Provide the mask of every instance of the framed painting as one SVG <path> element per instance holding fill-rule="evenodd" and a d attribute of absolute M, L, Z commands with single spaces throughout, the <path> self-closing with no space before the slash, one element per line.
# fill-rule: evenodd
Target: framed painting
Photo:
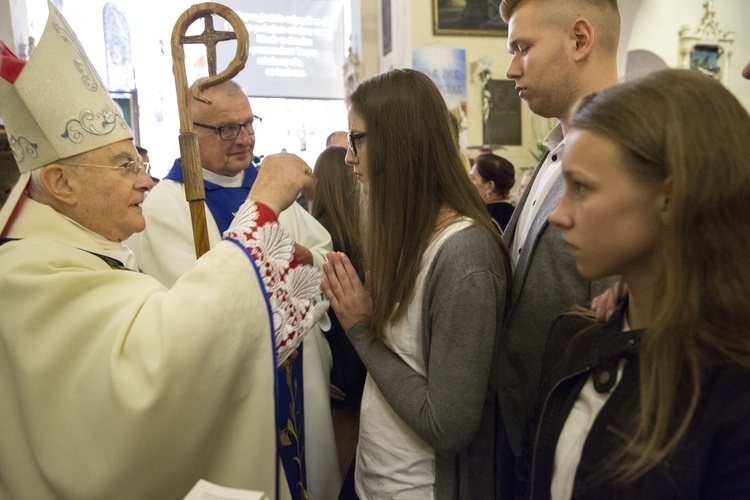
<path fill-rule="evenodd" d="M 499 15 L 499 6 L 500 0 L 433 0 L 433 34 L 439 35 L 476 36 L 507 36 L 507 25 Z"/>

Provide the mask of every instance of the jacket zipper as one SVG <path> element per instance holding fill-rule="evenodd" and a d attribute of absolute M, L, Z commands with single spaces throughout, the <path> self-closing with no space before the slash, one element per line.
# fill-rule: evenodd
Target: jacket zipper
<path fill-rule="evenodd" d="M 562 383 L 572 378 L 591 371 L 591 367 L 588 366 L 559 380 L 553 387 L 546 396 L 538 422 L 533 445 L 531 468 L 530 478 L 529 493 L 528 498 L 532 499 L 534 496 L 535 479 L 537 455 L 537 448 L 540 437 L 542 427 L 542 423 L 546 412 L 549 401 L 551 396 Z"/>

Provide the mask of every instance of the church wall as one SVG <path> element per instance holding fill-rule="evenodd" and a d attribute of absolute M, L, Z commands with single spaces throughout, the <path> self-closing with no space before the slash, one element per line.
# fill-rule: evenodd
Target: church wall
<path fill-rule="evenodd" d="M 493 79 L 505 79 L 505 72 L 510 62 L 510 56 L 507 50 L 507 38 L 503 36 L 439 36 L 433 35 L 433 0 L 418 0 L 411 3 L 412 9 L 411 44 L 415 47 L 442 47 L 461 48 L 466 50 L 467 73 L 467 91 L 468 147 L 467 156 L 472 157 L 477 153 L 475 148 L 483 145 L 483 122 L 481 96 L 482 85 L 477 75 L 484 63 L 488 63 Z M 537 163 L 529 151 L 535 142 L 534 129 L 538 130 L 538 134 L 545 134 L 548 126 L 547 120 L 535 118 L 523 102 L 521 107 L 522 119 L 522 146 L 508 146 L 495 152 L 511 161 L 518 169 L 531 168 Z"/>
<path fill-rule="evenodd" d="M 378 3 L 371 0 L 351 0 L 352 8 L 352 42 L 353 49 L 360 59 L 360 69 L 362 78 L 369 78 L 380 73 L 380 56 L 378 40 L 380 39 L 379 30 Z"/>
<path fill-rule="evenodd" d="M 392 50 L 387 55 L 383 53 L 383 0 L 350 0 L 352 4 L 352 40 L 360 59 L 360 76 L 367 78 L 392 68 L 411 66 L 412 47 L 448 47 L 466 49 L 468 146 L 482 146 L 481 83 L 477 77 L 483 58 L 489 65 L 493 79 L 503 79 L 510 60 L 504 37 L 460 36 L 434 36 L 433 31 L 433 0 L 390 0 Z M 132 52 L 141 109 L 141 136 L 165 149 L 164 158 L 176 156 L 176 112 L 169 43 L 173 22 L 186 7 L 194 2 L 187 0 L 164 2 L 158 15 L 151 13 L 148 0 L 111 0 L 126 11 L 132 34 Z M 623 23 L 618 71 L 624 76 L 627 50 L 647 50 L 656 54 L 670 66 L 678 66 L 678 31 L 687 25 L 692 31 L 700 25 L 705 0 L 619 0 Z M 741 77 L 741 69 L 750 59 L 750 37 L 743 24 L 750 20 L 750 0 L 713 0 L 717 20 L 722 31 L 735 30 L 735 39 L 726 81 L 728 87 L 750 110 L 750 82 Z M 106 0 L 64 1 L 63 11 L 75 29 L 100 75 L 106 80 L 105 50 L 101 15 Z M 0 36 L 13 42 L 11 48 L 20 51 L 19 45 L 31 35 L 38 40 L 46 20 L 46 0 L 0 0 Z M 549 121 L 534 116 L 522 102 L 522 146 L 508 146 L 496 152 L 507 157 L 519 168 L 531 168 L 536 164 L 531 152 L 538 137 L 548 130 Z M 475 149 L 466 152 L 473 157 Z"/>
<path fill-rule="evenodd" d="M 469 124 L 468 147 L 482 145 L 481 83 L 477 77 L 476 65 L 483 57 L 488 58 L 493 79 L 503 79 L 510 60 L 506 47 L 507 37 L 457 36 L 437 36 L 433 34 L 433 0 L 391 0 L 393 31 L 393 53 L 382 55 L 382 29 L 381 8 L 383 0 L 378 0 L 378 35 L 380 71 L 411 66 L 411 47 L 448 47 L 465 49 L 467 64 L 467 111 Z M 621 45 L 618 56 L 619 76 L 624 77 L 628 50 L 651 50 L 672 67 L 677 67 L 679 34 L 680 27 L 688 26 L 693 30 L 700 25 L 705 0 L 620 0 L 619 4 L 622 18 Z M 739 21 L 750 20 L 750 0 L 722 0 L 715 2 L 716 18 L 722 30 L 735 30 L 736 34 L 726 86 L 750 109 L 750 82 L 742 78 L 741 70 L 750 59 L 750 37 Z M 530 152 L 534 147 L 537 137 L 547 130 L 549 122 L 532 114 L 523 102 L 522 107 L 522 146 L 509 146 L 496 152 L 512 161 L 518 169 L 533 167 L 536 163 Z M 474 151 L 470 149 L 468 155 L 473 157 Z M 407 18 L 410 24 L 405 26 Z"/>
<path fill-rule="evenodd" d="M 688 26 L 691 33 L 700 26 L 705 0 L 643 0 L 633 27 L 630 39 L 629 50 L 639 49 L 652 51 L 662 58 L 670 67 L 676 67 L 679 62 L 679 30 L 684 26 Z M 740 100 L 750 111 L 750 82 L 741 76 L 742 69 L 750 60 L 750 32 L 747 28 L 747 24 L 750 20 L 750 0 L 714 0 L 714 7 L 718 24 L 721 31 L 734 30 L 735 38 L 726 85 Z"/>

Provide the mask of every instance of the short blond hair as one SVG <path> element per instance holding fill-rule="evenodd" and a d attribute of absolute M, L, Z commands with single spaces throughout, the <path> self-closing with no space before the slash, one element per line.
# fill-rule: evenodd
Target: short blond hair
<path fill-rule="evenodd" d="M 602 48 L 609 52 L 616 53 L 619 44 L 620 24 L 620 18 L 617 0 L 502 0 L 499 8 L 501 17 L 507 24 L 513 15 L 520 7 L 530 4 L 545 4 L 545 11 L 548 15 L 548 19 L 567 23 L 575 18 L 582 17 L 589 20 L 598 33 Z"/>

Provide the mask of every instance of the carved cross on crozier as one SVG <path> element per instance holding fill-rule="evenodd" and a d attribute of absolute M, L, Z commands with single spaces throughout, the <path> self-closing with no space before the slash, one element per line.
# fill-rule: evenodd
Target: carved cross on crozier
<path fill-rule="evenodd" d="M 215 76 L 217 73 L 216 50 L 216 46 L 219 42 L 229 40 L 235 40 L 237 37 L 235 32 L 217 31 L 214 29 L 213 18 L 211 14 L 203 16 L 205 25 L 204 32 L 196 36 L 185 36 L 182 43 L 189 44 L 195 44 L 199 43 L 206 46 L 207 57 L 207 61 L 209 72 L 209 76 Z"/>
<path fill-rule="evenodd" d="M 172 69 L 175 79 L 180 126 L 180 145 L 186 198 L 189 203 L 195 244 L 196 259 L 210 249 L 205 212 L 205 196 L 197 137 L 193 129 L 190 109 L 191 98 L 210 105 L 211 101 L 203 95 L 206 89 L 231 79 L 243 69 L 247 60 L 249 46 L 248 33 L 243 21 L 234 11 L 223 5 L 211 1 L 190 6 L 179 18 L 172 31 L 171 44 L 173 65 Z M 195 88 L 189 89 L 187 79 L 184 48 L 185 43 L 200 43 L 206 46 L 209 77 L 195 82 Z M 217 74 L 216 59 L 216 44 L 220 41 L 237 39 L 235 56 L 221 73 Z M 218 32 L 214 29 L 212 17 L 215 13 L 230 24 L 234 32 Z M 187 36 L 188 28 L 201 17 L 204 18 L 205 31 L 199 36 Z"/>

